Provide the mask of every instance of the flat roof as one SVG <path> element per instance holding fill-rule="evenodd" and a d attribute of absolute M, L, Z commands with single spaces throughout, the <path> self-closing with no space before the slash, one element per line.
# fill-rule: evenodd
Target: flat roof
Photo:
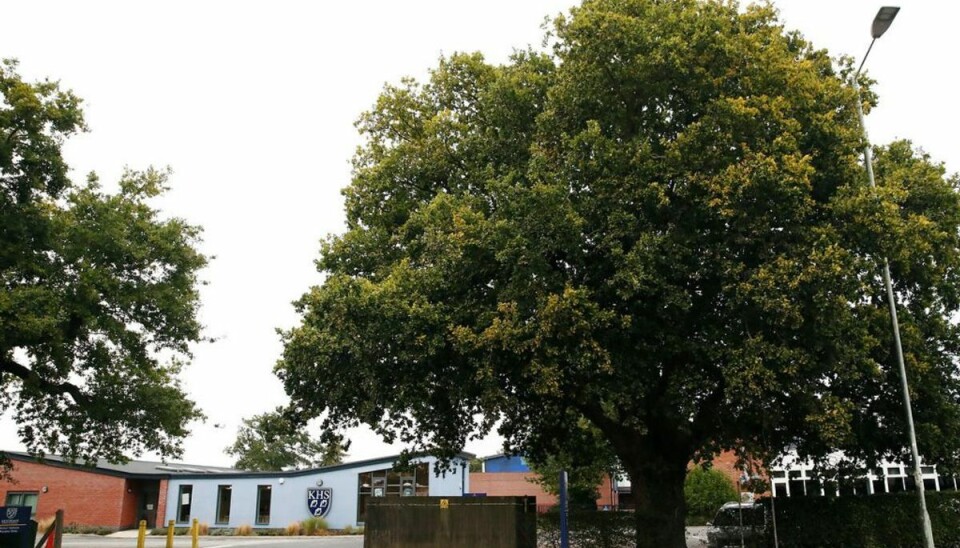
<path fill-rule="evenodd" d="M 102 458 L 92 463 L 72 462 L 60 456 L 48 455 L 41 457 L 15 451 L 0 451 L 13 460 L 37 462 L 41 464 L 137 479 L 168 478 L 172 477 L 183 478 L 214 477 L 293 477 L 365 466 L 381 463 L 392 463 L 402 458 L 400 454 L 355 461 L 334 465 L 297 470 L 261 471 L 254 471 L 223 467 L 167 462 L 131 460 L 126 463 L 112 463 Z M 468 461 L 476 457 L 472 453 L 460 452 L 454 457 Z M 412 461 L 430 455 L 411 456 Z"/>

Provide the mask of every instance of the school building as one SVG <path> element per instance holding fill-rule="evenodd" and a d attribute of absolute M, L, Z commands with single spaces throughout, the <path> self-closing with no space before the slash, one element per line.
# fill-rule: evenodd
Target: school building
<path fill-rule="evenodd" d="M 91 466 L 70 464 L 58 457 L 48 456 L 41 460 L 23 453 L 5 452 L 13 464 L 10 481 L 0 483 L 1 495 L 7 506 L 32 506 L 34 519 L 43 519 L 63 508 L 66 523 L 123 529 L 136 527 L 140 520 L 146 520 L 149 527 L 162 527 L 171 519 L 179 526 L 187 526 L 195 518 L 213 528 L 235 528 L 245 524 L 260 528 L 282 528 L 312 516 L 323 517 L 332 529 L 363 525 L 370 497 L 461 496 L 470 490 L 468 462 L 474 455 L 461 453 L 447 470 L 440 470 L 434 457 L 420 457 L 404 468 L 395 468 L 399 455 L 318 468 L 293 471 L 254 472 L 207 466 L 141 461 L 116 464 L 100 461 Z"/>

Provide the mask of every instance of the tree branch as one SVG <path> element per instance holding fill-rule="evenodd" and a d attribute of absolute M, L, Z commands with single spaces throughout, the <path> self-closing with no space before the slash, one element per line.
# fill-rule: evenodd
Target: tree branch
<path fill-rule="evenodd" d="M 47 394 L 60 396 L 68 393 L 79 407 L 86 407 L 91 403 L 90 400 L 80 387 L 72 383 L 66 382 L 59 383 L 50 381 L 42 377 L 36 372 L 26 367 L 5 355 L 0 358 L 0 372 L 9 373 L 27 383 L 34 384 L 43 392 Z"/>

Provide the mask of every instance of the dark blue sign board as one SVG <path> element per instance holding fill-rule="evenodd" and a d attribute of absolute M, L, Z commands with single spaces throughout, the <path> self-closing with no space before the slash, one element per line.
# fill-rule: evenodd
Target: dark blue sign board
<path fill-rule="evenodd" d="M 319 517 L 325 517 L 330 511 L 332 503 L 332 488 L 308 488 L 307 497 L 308 508 L 312 516 Z"/>
<path fill-rule="evenodd" d="M 35 541 L 37 523 L 31 520 L 32 508 L 28 506 L 8 506 L 0 508 L 0 548 L 33 548 Z"/>

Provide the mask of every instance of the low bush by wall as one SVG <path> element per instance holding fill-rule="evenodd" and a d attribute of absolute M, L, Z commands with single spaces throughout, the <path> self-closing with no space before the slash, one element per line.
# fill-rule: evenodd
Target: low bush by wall
<path fill-rule="evenodd" d="M 919 518 L 919 504 L 916 492 L 866 496 L 776 498 L 775 506 L 779 545 L 783 548 L 808 547 L 854 546 L 863 548 L 914 547 L 925 545 Z M 926 499 L 937 547 L 960 547 L 960 492 L 926 492 Z M 770 500 L 766 498 L 765 503 L 769 508 Z"/>
<path fill-rule="evenodd" d="M 577 511 L 571 510 L 568 515 L 569 538 L 571 546 L 581 548 L 631 548 L 635 546 L 635 517 L 633 512 L 601 511 Z M 537 523 L 538 527 L 538 548 L 560 548 L 560 513 L 557 509 L 539 515 Z"/>

